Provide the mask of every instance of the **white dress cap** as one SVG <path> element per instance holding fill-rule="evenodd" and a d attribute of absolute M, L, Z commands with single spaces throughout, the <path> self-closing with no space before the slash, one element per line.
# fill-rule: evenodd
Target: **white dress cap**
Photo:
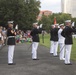
<path fill-rule="evenodd" d="M 63 24 L 60 24 L 60 26 L 64 26 L 64 22 Z"/>
<path fill-rule="evenodd" d="M 67 20 L 64 22 L 71 22 L 71 20 Z"/>
<path fill-rule="evenodd" d="M 37 22 L 35 23 L 33 23 L 33 25 L 37 25 L 39 23 Z"/>
<path fill-rule="evenodd" d="M 55 26 L 58 26 L 60 24 L 55 24 Z"/>
<path fill-rule="evenodd" d="M 8 24 L 12 23 L 11 24 L 15 21 L 8 21 Z"/>

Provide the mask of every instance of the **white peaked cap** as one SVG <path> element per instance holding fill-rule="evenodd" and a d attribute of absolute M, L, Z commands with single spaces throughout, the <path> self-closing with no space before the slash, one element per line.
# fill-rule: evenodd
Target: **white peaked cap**
<path fill-rule="evenodd" d="M 54 26 L 56 25 L 52 25 L 50 26 Z"/>
<path fill-rule="evenodd" d="M 52 28 L 54 26 L 55 28 L 55 25 L 51 25 Z"/>
<path fill-rule="evenodd" d="M 39 23 L 37 22 L 35 23 L 33 23 L 33 25 L 37 25 Z"/>
<path fill-rule="evenodd" d="M 12 23 L 11 24 L 15 21 L 8 21 L 8 24 Z"/>
<path fill-rule="evenodd" d="M 71 20 L 67 20 L 64 22 L 71 22 Z"/>
<path fill-rule="evenodd" d="M 58 26 L 60 24 L 55 24 L 55 26 Z"/>
<path fill-rule="evenodd" d="M 64 22 L 63 24 L 60 24 L 60 26 L 64 26 Z"/>
<path fill-rule="evenodd" d="M 55 25 L 51 25 L 51 27 L 55 27 Z"/>

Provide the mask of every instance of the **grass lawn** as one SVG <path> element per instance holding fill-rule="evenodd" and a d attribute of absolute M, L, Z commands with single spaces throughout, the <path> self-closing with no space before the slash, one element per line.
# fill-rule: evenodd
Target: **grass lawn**
<path fill-rule="evenodd" d="M 44 44 L 42 41 L 42 35 L 40 35 L 40 44 L 45 46 L 49 48 L 50 48 L 50 34 L 46 34 L 48 35 L 44 35 Z M 71 58 L 72 60 L 76 60 L 76 38 L 74 39 L 73 40 L 73 44 L 72 49 Z"/>

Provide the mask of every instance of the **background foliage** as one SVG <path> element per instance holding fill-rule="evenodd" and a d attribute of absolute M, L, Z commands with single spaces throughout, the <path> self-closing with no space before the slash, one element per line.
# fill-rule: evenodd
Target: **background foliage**
<path fill-rule="evenodd" d="M 7 25 L 7 21 L 12 20 L 15 22 L 15 26 L 17 23 L 19 25 L 19 29 L 24 29 L 22 30 L 26 29 L 24 30 L 28 29 L 31 29 L 32 25 L 32 23 L 36 21 L 37 15 L 39 14 L 40 2 L 39 0 L 0 0 L 0 25 L 5 26 Z"/>
<path fill-rule="evenodd" d="M 41 21 L 38 22 L 43 24 L 43 28 L 49 32 L 50 29 L 52 24 L 54 24 L 54 19 L 56 16 L 57 23 L 60 24 L 64 23 L 65 25 L 65 20 L 72 20 L 73 23 L 73 20 L 76 24 L 76 18 L 72 18 L 70 14 L 60 13 L 53 13 L 53 14 L 48 16 L 48 17 L 43 15 Z"/>

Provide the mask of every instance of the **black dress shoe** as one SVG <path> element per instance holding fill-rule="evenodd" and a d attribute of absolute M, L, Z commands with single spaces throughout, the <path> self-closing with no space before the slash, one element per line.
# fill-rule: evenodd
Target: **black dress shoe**
<path fill-rule="evenodd" d="M 16 63 L 8 63 L 8 65 L 16 65 Z"/>
<path fill-rule="evenodd" d="M 40 60 L 38 59 L 32 59 L 35 60 Z"/>
<path fill-rule="evenodd" d="M 52 54 L 53 56 L 53 53 L 49 53 Z"/>
<path fill-rule="evenodd" d="M 72 63 L 67 63 L 69 64 L 64 64 L 67 65 L 72 65 Z"/>

